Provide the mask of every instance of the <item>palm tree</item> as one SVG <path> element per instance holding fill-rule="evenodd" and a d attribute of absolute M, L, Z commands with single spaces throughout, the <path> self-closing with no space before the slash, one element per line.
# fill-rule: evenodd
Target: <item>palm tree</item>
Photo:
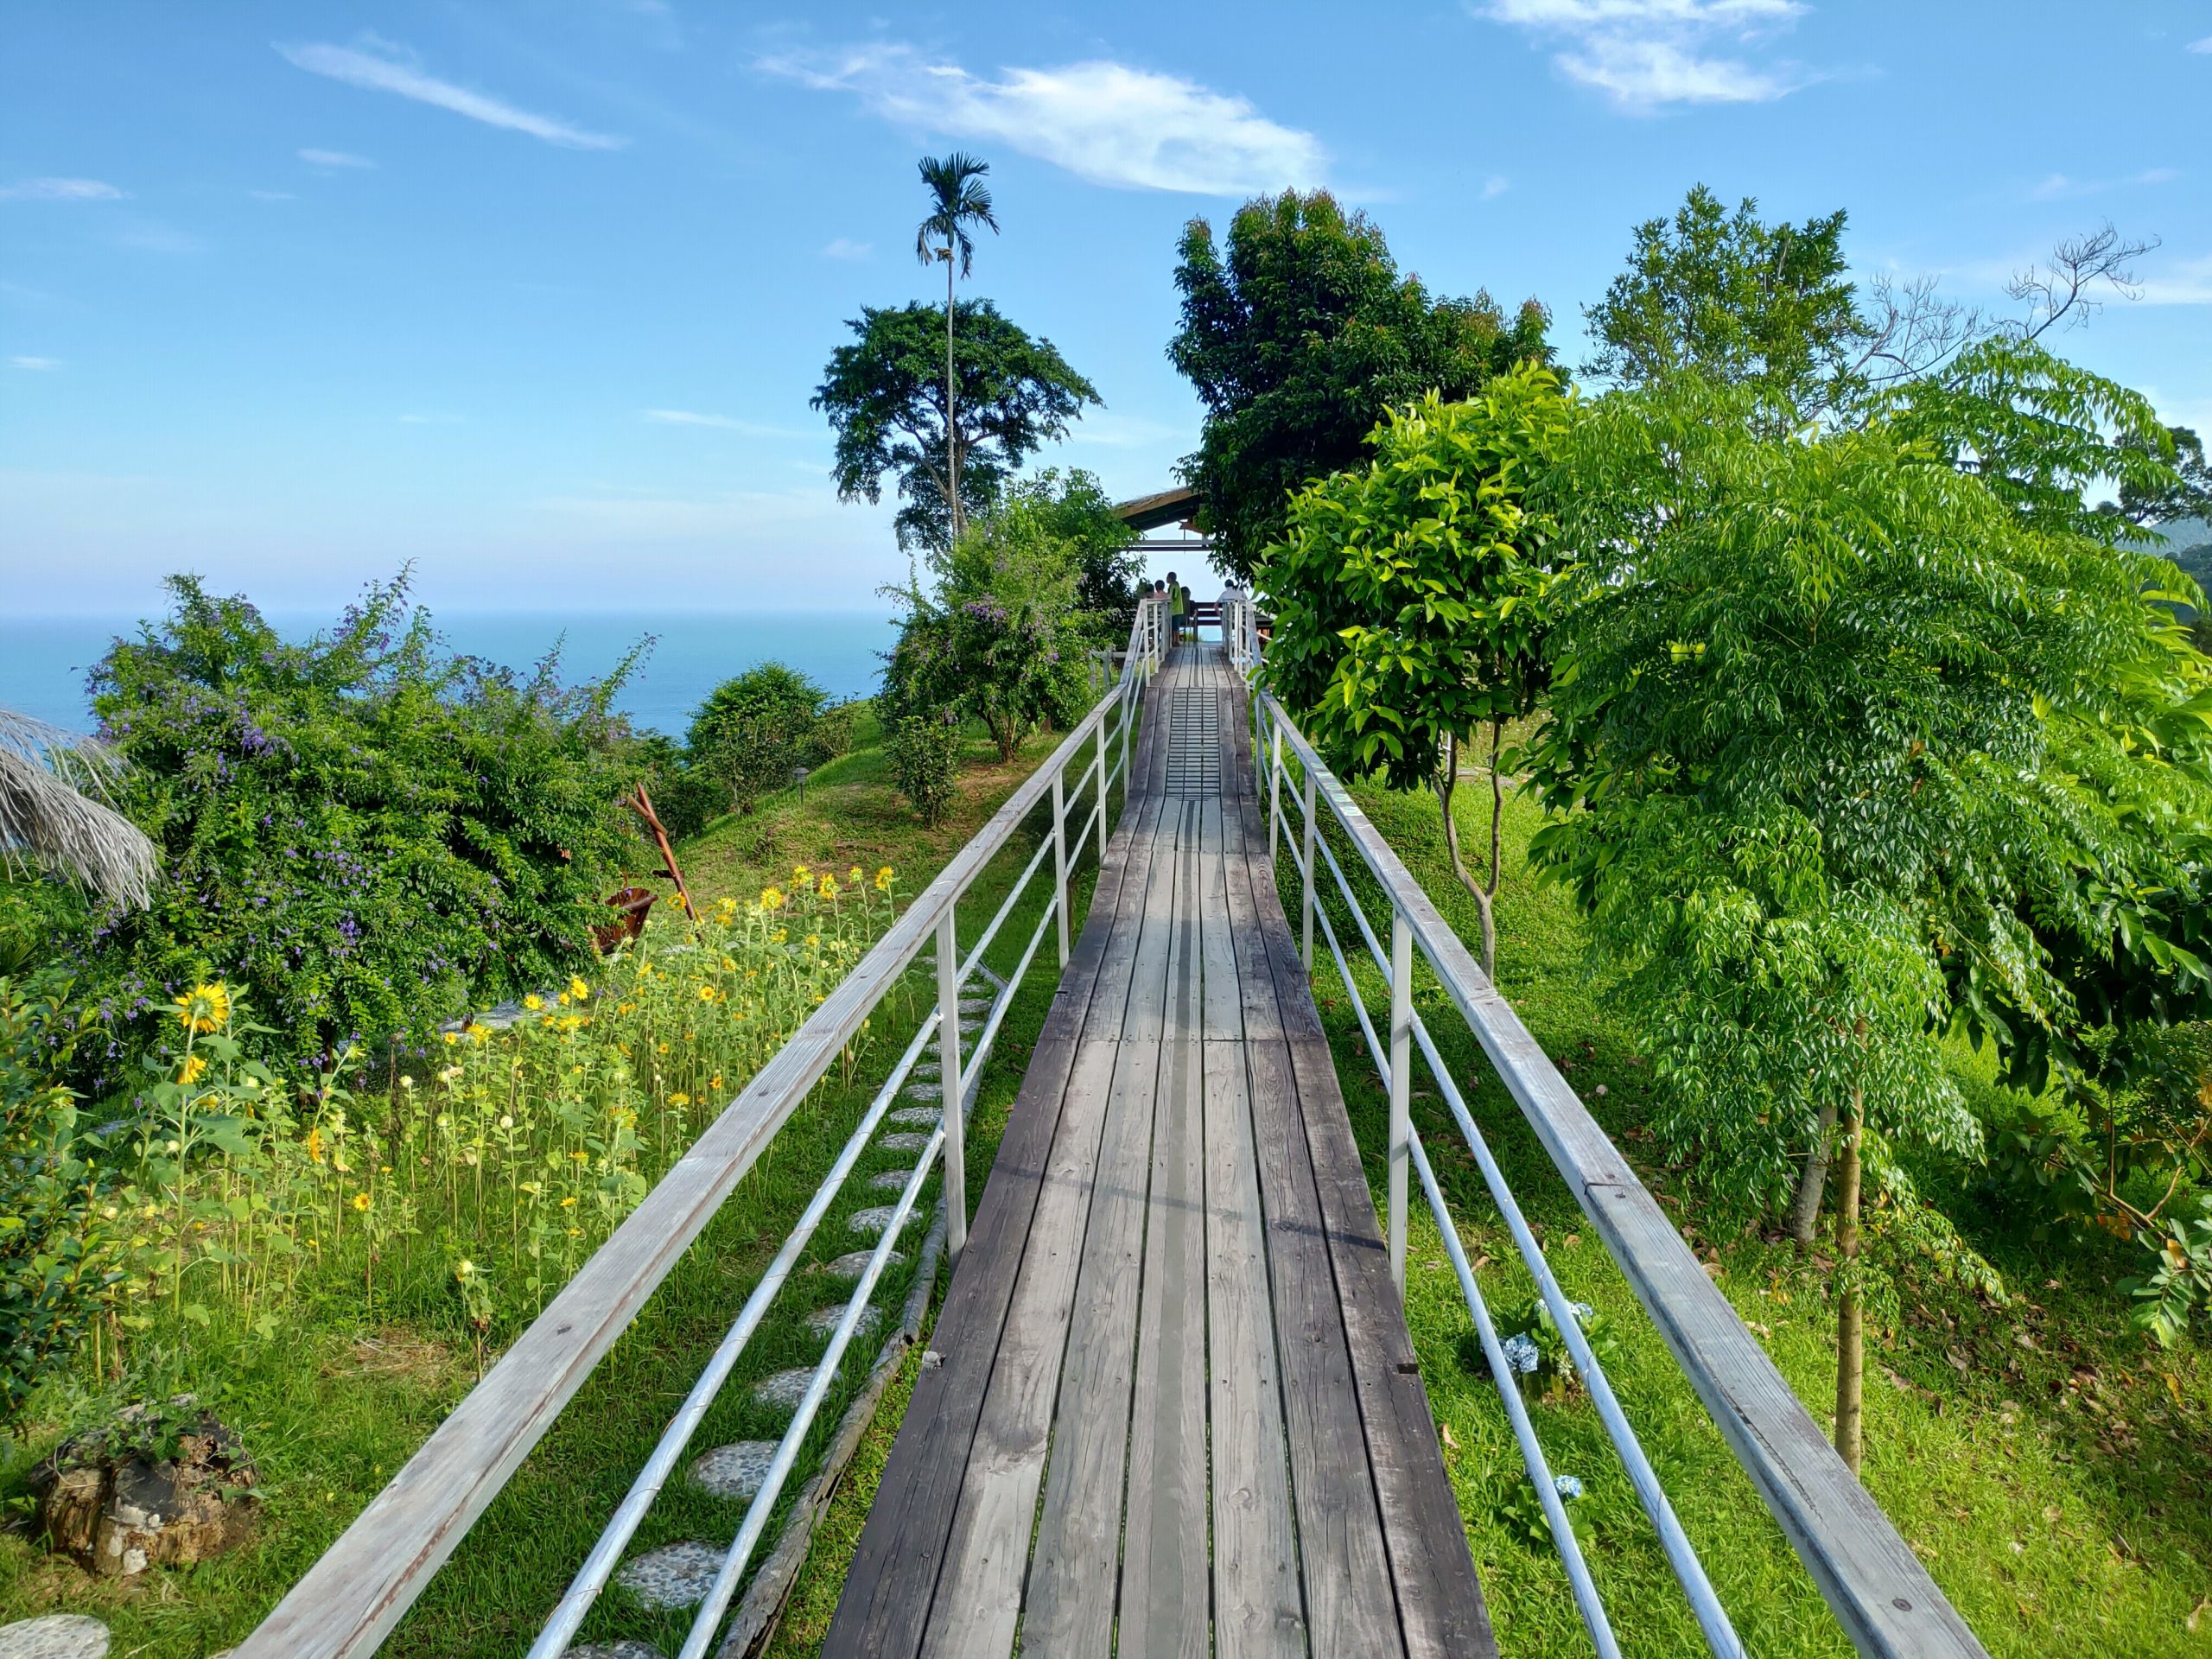
<path fill-rule="evenodd" d="M 918 168 L 933 204 L 931 213 L 918 225 L 915 246 L 918 260 L 925 264 L 942 258 L 947 268 L 945 398 L 947 459 L 946 479 L 951 534 L 957 539 L 962 527 L 953 347 L 955 257 L 957 251 L 959 276 L 970 274 L 974 247 L 966 226 L 978 223 L 998 233 L 990 193 L 979 181 L 989 171 L 988 164 L 963 152 L 955 151 L 942 158 L 923 157 Z"/>
<path fill-rule="evenodd" d="M 12 711 L 0 708 L 0 866 L 12 865 L 28 854 L 105 899 L 131 908 L 147 908 L 158 857 L 151 841 L 123 815 L 90 798 L 122 769 L 120 760 L 101 744 Z"/>

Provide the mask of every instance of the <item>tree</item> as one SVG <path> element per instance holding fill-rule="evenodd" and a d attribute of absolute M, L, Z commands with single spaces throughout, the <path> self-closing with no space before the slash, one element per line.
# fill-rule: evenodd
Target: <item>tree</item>
<path fill-rule="evenodd" d="M 1283 537 L 1291 494 L 1312 480 L 1361 463 L 1364 439 L 1386 411 L 1435 391 L 1449 402 L 1472 396 L 1491 376 L 1524 360 L 1548 361 L 1547 313 L 1531 299 L 1510 322 L 1490 296 L 1433 299 L 1416 276 L 1401 276 L 1380 230 L 1363 214 L 1346 215 L 1326 191 L 1249 201 L 1231 219 L 1224 253 L 1205 219 L 1190 220 L 1181 238 L 1176 282 L 1182 296 L 1180 327 L 1168 348 L 1171 362 L 1192 383 L 1206 411 L 1199 449 L 1182 462 L 1181 474 L 1200 495 L 1199 524 L 1215 538 L 1215 563 L 1227 575 L 1248 580 L 1265 548 Z"/>
<path fill-rule="evenodd" d="M 1117 646 L 1126 640 L 1135 615 L 1137 579 L 1142 569 L 1143 553 L 1131 545 L 1131 534 L 1094 474 L 1078 467 L 1064 475 L 1055 467 L 1008 486 L 1001 505 L 1033 512 L 1036 534 L 1061 543 L 1077 570 L 1074 607 L 1090 632 L 1102 644 Z"/>
<path fill-rule="evenodd" d="M 1493 911 L 1502 877 L 1503 779 L 1499 749 L 1505 722 L 1529 712 L 1544 687 L 1543 651 L 1548 598 L 1558 582 L 1544 518 L 1526 510 L 1522 493 L 1532 474 L 1541 476 L 1567 423 L 1568 405 L 1551 370 L 1528 364 L 1491 379 L 1471 400 L 1449 404 L 1433 395 L 1386 417 L 1370 439 L 1375 454 L 1366 467 L 1319 480 L 1294 498 L 1287 540 L 1269 549 L 1257 572 L 1257 588 L 1276 619 L 1263 669 L 1271 689 L 1300 714 L 1309 734 L 1348 775 L 1382 773 L 1394 786 L 1435 788 L 1455 874 L 1478 906 L 1483 972 L 1494 976 L 1497 933 Z M 1453 810 L 1460 748 L 1486 730 L 1491 802 L 1489 869 L 1479 880 L 1465 867 Z"/>
<path fill-rule="evenodd" d="M 1575 892 L 1622 973 L 1618 995 L 1657 1061 L 1662 1135 L 1719 1196 L 1752 1211 L 1790 1208 L 1800 1237 L 1808 1237 L 1834 1153 L 1839 1255 L 1838 1448 L 1857 1466 L 1864 1309 L 1885 1282 L 1862 1252 L 1935 1258 L 1970 1276 L 1986 1272 L 1913 1193 L 1892 1148 L 1911 1140 L 1964 1155 L 1980 1143 L 1940 1052 L 1962 962 L 2012 1021 L 2050 1028 L 2075 1014 L 2047 944 L 2061 936 L 2089 957 L 2111 951 L 2114 895 L 2153 884 L 2161 840 L 2204 811 L 2181 801 L 2152 738 L 2201 755 L 2212 708 L 2206 669 L 2157 601 L 2172 567 L 2020 510 L 1988 479 L 1929 463 L 1928 446 L 1883 421 L 1808 440 L 1760 435 L 1756 392 L 1682 376 L 1598 401 L 1575 425 L 1541 498 L 1588 562 L 1592 593 L 1561 621 L 1551 717 L 1534 773 L 1554 817 L 1532 843 L 1532 858 Z M 2183 817 L 2143 824 L 2130 798 L 2162 794 Z M 2093 732 L 2096 768 L 2077 772 Z"/>
<path fill-rule="evenodd" d="M 1033 339 L 983 300 L 958 302 L 954 383 L 949 385 L 939 372 L 937 312 L 929 306 L 868 308 L 848 324 L 857 339 L 835 349 L 810 404 L 828 416 L 836 436 L 834 471 L 841 499 L 878 501 L 886 476 L 894 476 L 902 506 L 895 522 L 902 547 L 944 549 L 954 539 L 949 448 L 957 440 L 963 518 L 988 507 L 1006 480 L 1044 443 L 1062 438 L 1084 406 L 1101 403 L 1090 382 L 1073 370 L 1048 340 Z"/>
<path fill-rule="evenodd" d="M 941 259 L 946 265 L 947 289 L 944 361 L 946 462 L 948 483 L 944 498 L 950 510 L 951 536 L 957 539 L 964 518 L 960 484 L 961 454 L 954 362 L 954 263 L 957 251 L 959 276 L 972 273 L 973 245 L 967 226 L 980 224 L 998 233 L 991 195 L 980 181 L 988 171 L 988 163 L 957 150 L 942 158 L 923 157 L 917 166 L 931 201 L 931 211 L 917 227 L 916 257 L 925 264 Z"/>
<path fill-rule="evenodd" d="M 2208 461 L 2203 442 L 2194 429 L 2177 424 L 2165 429 L 2170 448 L 2165 456 L 2174 474 L 2171 479 L 2156 478 L 2143 481 L 2122 479 L 2120 501 L 2105 505 L 2135 526 L 2153 528 L 2185 520 L 2212 518 L 2212 464 Z M 2121 440 L 2123 445 L 2142 451 L 2152 451 L 2156 447 L 2142 435 L 2132 433 Z"/>

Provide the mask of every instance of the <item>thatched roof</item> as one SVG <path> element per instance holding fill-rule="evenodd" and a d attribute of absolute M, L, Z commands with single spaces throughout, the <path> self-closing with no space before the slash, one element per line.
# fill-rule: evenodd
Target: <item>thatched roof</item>
<path fill-rule="evenodd" d="M 121 761 L 101 744 L 24 715 L 0 708 L 0 859 L 12 864 L 34 858 L 104 898 L 136 908 L 146 908 L 157 868 L 157 852 L 149 838 L 121 814 L 93 798 L 121 769 Z"/>

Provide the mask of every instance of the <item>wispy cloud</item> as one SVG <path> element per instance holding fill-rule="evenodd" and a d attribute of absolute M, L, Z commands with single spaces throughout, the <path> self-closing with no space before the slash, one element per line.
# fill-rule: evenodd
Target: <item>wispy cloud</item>
<path fill-rule="evenodd" d="M 2202 54 L 2212 54 L 2212 35 L 2209 35 L 2189 44 L 2185 49 L 2192 53 Z"/>
<path fill-rule="evenodd" d="M 1791 23 L 1807 9 L 1797 0 L 1489 0 L 1476 15 L 1512 26 L 1556 45 L 1553 62 L 1566 76 L 1604 92 L 1624 108 L 1644 111 L 1671 104 L 1772 101 L 1818 78 L 1788 62 L 1761 63 L 1743 54 Z"/>
<path fill-rule="evenodd" d="M 62 366 L 60 359 L 39 356 L 17 355 L 9 358 L 10 365 L 19 370 L 36 372 L 49 372 L 58 370 Z"/>
<path fill-rule="evenodd" d="M 841 260 L 855 261 L 868 258 L 873 252 L 873 244 L 839 236 L 823 246 L 821 251 L 822 257 Z"/>
<path fill-rule="evenodd" d="M 2030 200 L 2050 200 L 2074 199 L 2130 188 L 2155 186 L 2172 181 L 2181 175 L 2172 168 L 2152 168 L 2126 177 L 2095 180 L 2078 180 L 2054 171 L 2029 191 Z"/>
<path fill-rule="evenodd" d="M 808 432 L 711 413 L 671 409 L 650 409 L 640 411 L 644 419 L 661 424 L 708 428 L 732 431 L 747 436 L 785 438 L 816 435 Z"/>
<path fill-rule="evenodd" d="M 790 55 L 760 60 L 761 69 L 820 90 L 851 92 L 873 114 L 916 130 L 1000 143 L 1107 187 L 1230 195 L 1322 181 L 1325 156 L 1313 135 L 1270 121 L 1243 98 L 1223 94 L 1185 79 L 1103 60 L 1047 69 L 1012 67 L 993 80 L 899 43 L 861 46 L 841 54 Z"/>
<path fill-rule="evenodd" d="M 1506 193 L 1510 187 L 1509 180 L 1503 175 L 1493 175 L 1486 179 L 1480 192 L 1480 198 L 1486 200 L 1494 199 Z"/>
<path fill-rule="evenodd" d="M 64 177 L 42 177 L 22 181 L 12 186 L 0 187 L 0 200 L 73 201 L 125 200 L 129 193 L 99 180 Z"/>
<path fill-rule="evenodd" d="M 300 160 L 313 166 L 324 168 L 373 169 L 378 164 L 371 159 L 350 153 L 322 149 L 303 148 L 296 152 Z"/>
<path fill-rule="evenodd" d="M 117 240 L 121 245 L 137 251 L 172 256 L 188 256 L 206 251 L 208 245 L 204 238 L 158 222 L 147 222 L 128 227 L 118 234 Z"/>
<path fill-rule="evenodd" d="M 1122 415 L 1109 411 L 1095 411 L 1070 429 L 1069 442 L 1116 448 L 1145 448 L 1173 442 L 1187 448 L 1192 435 L 1189 427 L 1172 425 L 1141 416 Z"/>
<path fill-rule="evenodd" d="M 2171 270 L 2140 282 L 2139 296 L 2141 302 L 2152 304 L 2212 304 L 2212 254 L 2179 262 Z"/>
<path fill-rule="evenodd" d="M 289 201 L 296 199 L 294 193 L 280 191 L 254 189 L 247 192 L 253 199 L 266 201 Z"/>
<path fill-rule="evenodd" d="M 276 51 L 299 68 L 365 89 L 384 92 L 445 110 L 493 126 L 521 132 L 552 144 L 573 149 L 610 149 L 623 147 L 627 139 L 588 131 L 556 118 L 526 111 L 504 100 L 423 73 L 413 55 L 389 42 L 365 36 L 362 47 L 342 47 L 330 44 L 275 45 Z"/>

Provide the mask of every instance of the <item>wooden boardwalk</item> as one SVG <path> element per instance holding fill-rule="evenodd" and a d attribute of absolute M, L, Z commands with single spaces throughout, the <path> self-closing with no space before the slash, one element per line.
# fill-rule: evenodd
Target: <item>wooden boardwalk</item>
<path fill-rule="evenodd" d="M 1243 687 L 1211 648 L 1182 647 L 1153 683 L 1122 825 L 1108 845 L 1092 906 L 1032 1059 L 852 1567 L 824 1655 L 979 1659 L 1029 1656 L 1479 1656 L 1497 1651 L 1326 1044 L 1276 892 L 1262 804 L 1253 798 Z"/>

